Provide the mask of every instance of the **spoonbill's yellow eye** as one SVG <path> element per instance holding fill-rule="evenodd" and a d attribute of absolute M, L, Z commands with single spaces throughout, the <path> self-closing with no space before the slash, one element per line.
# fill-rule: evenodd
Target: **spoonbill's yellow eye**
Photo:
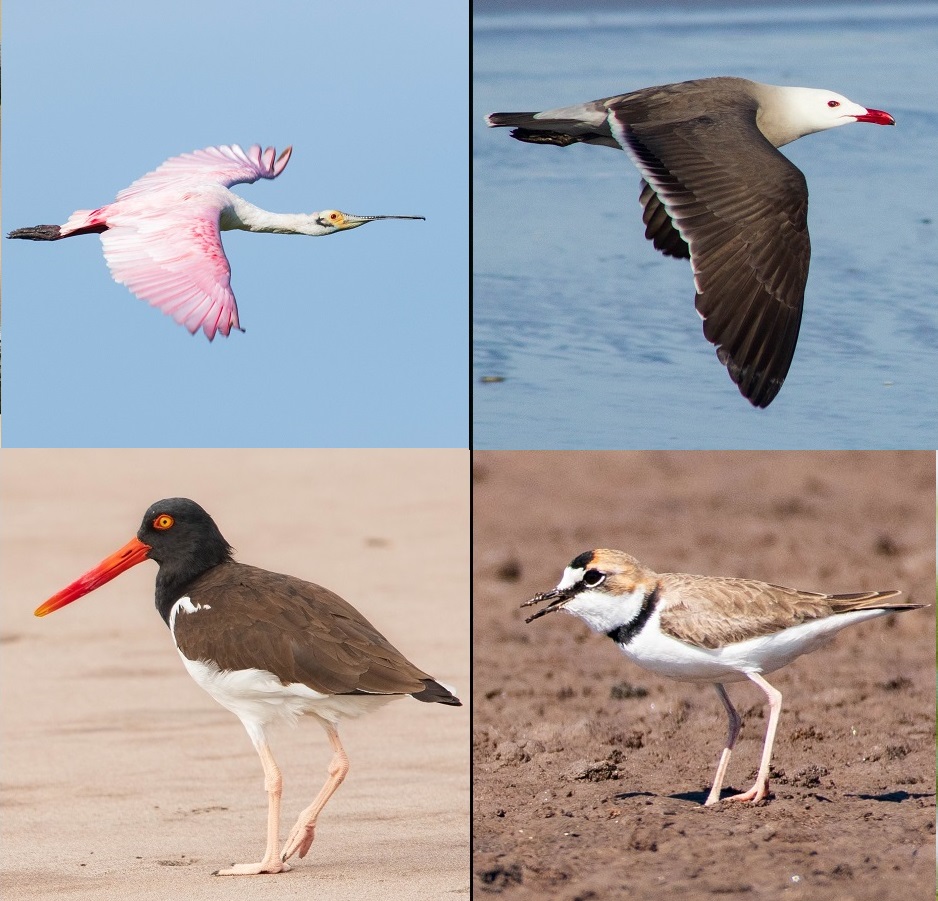
<path fill-rule="evenodd" d="M 158 530 L 164 531 L 170 529 L 174 524 L 174 518 L 167 514 L 160 514 L 153 522 L 153 527 Z"/>

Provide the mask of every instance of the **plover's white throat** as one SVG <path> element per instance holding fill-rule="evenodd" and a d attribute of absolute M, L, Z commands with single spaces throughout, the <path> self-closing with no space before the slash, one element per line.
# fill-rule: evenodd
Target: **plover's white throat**
<path fill-rule="evenodd" d="M 922 604 L 887 602 L 901 592 L 894 590 L 832 595 L 795 590 L 755 580 L 653 572 L 625 552 L 598 548 L 579 555 L 567 567 L 557 588 L 537 595 L 522 606 L 548 603 L 527 619 L 527 623 L 557 609 L 577 615 L 595 631 L 611 636 L 626 656 L 644 668 L 678 680 L 713 683 L 729 717 L 727 739 L 706 804 L 717 804 L 732 750 L 740 732 L 741 721 L 726 692 L 723 684 L 750 679 L 765 692 L 771 709 L 759 771 L 754 785 L 746 792 L 725 799 L 758 802 L 768 795 L 769 764 L 783 696 L 762 677 L 826 643 L 844 627 L 892 612 L 922 608 Z"/>

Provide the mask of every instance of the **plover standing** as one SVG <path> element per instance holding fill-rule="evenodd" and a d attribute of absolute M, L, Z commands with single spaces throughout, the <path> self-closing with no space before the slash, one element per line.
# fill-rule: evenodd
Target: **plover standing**
<path fill-rule="evenodd" d="M 918 609 L 926 605 L 888 601 L 901 593 L 894 590 L 832 595 L 796 590 L 754 580 L 654 572 L 623 551 L 596 548 L 579 555 L 567 567 L 557 588 L 537 595 L 521 606 L 548 603 L 527 619 L 527 623 L 557 609 L 579 616 L 595 631 L 610 636 L 629 659 L 652 672 L 683 681 L 713 684 L 728 715 L 728 735 L 706 805 L 719 803 L 723 779 L 742 724 L 723 684 L 751 679 L 767 695 L 770 713 L 757 780 L 749 790 L 726 799 L 758 803 L 768 795 L 769 766 L 783 695 L 762 677 L 825 644 L 844 627 L 896 611 Z"/>

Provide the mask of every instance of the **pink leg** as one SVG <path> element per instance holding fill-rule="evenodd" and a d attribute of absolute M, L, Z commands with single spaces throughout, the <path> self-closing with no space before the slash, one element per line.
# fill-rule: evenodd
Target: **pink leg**
<path fill-rule="evenodd" d="M 255 875 L 290 871 L 291 867 L 282 861 L 278 853 L 280 804 L 282 791 L 282 778 L 280 770 L 276 763 L 266 742 L 262 742 L 256 745 L 264 770 L 265 778 L 265 787 L 269 799 L 266 849 L 263 860 L 258 863 L 234 865 L 227 869 L 217 871 L 214 875 Z"/>
<path fill-rule="evenodd" d="M 745 801 L 753 803 L 758 803 L 767 797 L 769 789 L 768 779 L 770 763 L 774 740 L 781 709 L 782 695 L 760 675 L 755 673 L 748 673 L 748 677 L 763 689 L 768 699 L 770 708 L 770 714 L 759 772 L 753 786 L 747 792 L 725 799 L 735 801 Z"/>
<path fill-rule="evenodd" d="M 280 859 L 285 861 L 296 853 L 302 858 L 306 855 L 313 842 L 317 818 L 328 801 L 343 781 L 349 770 L 349 761 L 340 740 L 335 726 L 325 721 L 320 721 L 326 731 L 333 750 L 333 756 L 328 769 L 328 779 L 312 804 L 300 814 L 286 841 Z"/>
<path fill-rule="evenodd" d="M 714 686 L 725 708 L 728 718 L 728 730 L 726 742 L 710 792 L 704 806 L 710 806 L 720 801 L 720 794 L 727 767 L 741 728 L 741 720 L 722 684 L 718 683 Z"/>

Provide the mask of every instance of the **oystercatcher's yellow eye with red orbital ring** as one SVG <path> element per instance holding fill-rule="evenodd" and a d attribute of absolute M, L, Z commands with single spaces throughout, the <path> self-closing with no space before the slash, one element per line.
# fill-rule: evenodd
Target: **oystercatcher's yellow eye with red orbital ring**
<path fill-rule="evenodd" d="M 174 518 L 167 514 L 160 514 L 153 522 L 153 527 L 158 530 L 169 530 L 174 524 Z"/>

